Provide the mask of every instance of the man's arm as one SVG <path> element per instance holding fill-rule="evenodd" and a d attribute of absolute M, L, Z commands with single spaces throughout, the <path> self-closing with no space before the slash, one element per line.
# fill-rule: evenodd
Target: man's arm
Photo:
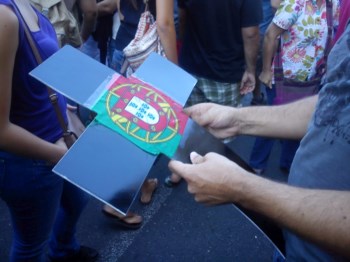
<path fill-rule="evenodd" d="M 208 129 L 208 131 L 218 138 L 225 138 L 240 135 L 249 135 L 270 137 L 292 139 L 300 139 L 305 135 L 308 124 L 314 111 L 318 96 L 314 96 L 288 104 L 279 106 L 267 106 L 251 107 L 235 108 L 209 103 L 197 104 L 184 110 L 192 119 L 200 125 Z"/>
<path fill-rule="evenodd" d="M 308 125 L 315 110 L 315 107 L 318 99 L 318 95 L 307 98 L 289 104 L 278 106 L 264 106 L 256 109 L 252 112 L 246 108 L 242 108 L 240 119 L 241 121 L 240 130 L 240 134 L 264 136 L 269 137 L 300 140 L 305 135 Z"/>
<path fill-rule="evenodd" d="M 194 195 L 196 201 L 211 205 L 230 203 L 235 203 L 266 216 L 282 226 L 294 232 L 300 236 L 322 247 L 350 259 L 350 231 L 350 192 L 344 191 L 302 189 L 274 182 L 247 172 L 231 161 L 224 157 L 214 153 L 210 153 L 203 157 L 195 153 L 191 153 L 191 160 L 193 164 L 186 164 L 176 161 L 170 161 L 169 166 L 171 171 L 185 179 L 188 184 L 188 191 Z"/>
<path fill-rule="evenodd" d="M 83 42 L 87 41 L 88 38 L 94 30 L 97 17 L 97 7 L 96 0 L 78 0 L 78 4 L 83 16 L 83 20 L 81 28 L 81 35 Z"/>
<path fill-rule="evenodd" d="M 253 26 L 251 27 L 246 27 L 242 28 L 242 35 L 244 47 L 244 52 L 246 67 L 246 69 L 242 79 L 241 88 L 241 94 L 245 94 L 252 91 L 255 87 L 255 78 L 256 64 L 259 47 L 259 26 Z"/>

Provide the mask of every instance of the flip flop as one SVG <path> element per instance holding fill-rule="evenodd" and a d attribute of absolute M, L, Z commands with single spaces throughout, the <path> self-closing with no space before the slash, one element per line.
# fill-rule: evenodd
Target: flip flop
<path fill-rule="evenodd" d="M 143 204 L 148 204 L 151 202 L 152 198 L 153 195 L 158 186 L 158 179 L 156 178 L 152 179 L 148 179 L 142 187 L 141 189 L 141 193 L 140 202 Z M 147 183 L 149 184 L 146 184 Z"/>
<path fill-rule="evenodd" d="M 137 216 L 139 215 L 132 213 L 127 214 L 125 217 L 121 218 L 120 218 L 113 214 L 103 209 L 102 208 L 102 213 L 107 217 L 113 219 L 114 223 L 121 227 L 128 229 L 133 229 L 135 230 L 140 228 L 142 224 L 142 221 L 138 223 L 129 223 L 124 220 L 132 217 Z"/>

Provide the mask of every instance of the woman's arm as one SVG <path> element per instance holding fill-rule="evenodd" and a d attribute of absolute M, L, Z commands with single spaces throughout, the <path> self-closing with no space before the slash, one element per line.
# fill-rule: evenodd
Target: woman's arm
<path fill-rule="evenodd" d="M 22 128 L 11 123 L 9 117 L 10 113 L 12 88 L 12 80 L 16 54 L 19 40 L 18 35 L 19 24 L 16 16 L 9 8 L 3 5 L 0 5 L 0 150 L 2 150 L 33 158 L 42 159 L 55 163 L 63 156 L 67 149 L 62 141 L 57 142 L 57 145 L 45 141 L 39 138 Z"/>
<path fill-rule="evenodd" d="M 160 39 L 165 51 L 166 57 L 171 61 L 176 64 L 178 63 L 178 59 L 176 45 L 176 38 L 173 9 L 174 9 L 173 4 L 174 6 L 173 0 L 156 0 L 157 27 L 158 32 Z"/>
<path fill-rule="evenodd" d="M 271 65 L 274 54 L 275 56 L 276 48 L 276 41 L 277 39 L 285 30 L 279 27 L 272 22 L 271 22 L 266 32 L 264 37 L 263 48 L 263 66 L 262 71 L 259 77 L 259 79 L 262 83 L 271 88 L 272 88 L 272 76 Z"/>
<path fill-rule="evenodd" d="M 97 4 L 98 13 L 98 17 L 100 17 L 108 15 L 114 14 L 114 12 L 118 10 L 118 0 L 104 0 L 98 3 Z"/>
<path fill-rule="evenodd" d="M 81 28 L 81 35 L 83 42 L 87 41 L 88 38 L 94 30 L 96 22 L 97 14 L 97 7 L 96 0 L 78 0 L 78 4 L 81 11 L 83 15 L 83 20 Z"/>
<path fill-rule="evenodd" d="M 283 0 L 271 0 L 271 5 L 274 9 L 278 9 L 279 6 L 282 1 Z"/>

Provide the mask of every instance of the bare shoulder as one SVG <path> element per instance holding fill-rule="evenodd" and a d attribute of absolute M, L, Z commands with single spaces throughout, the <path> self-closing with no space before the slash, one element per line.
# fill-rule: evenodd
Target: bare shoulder
<path fill-rule="evenodd" d="M 6 63 L 10 61 L 17 49 L 18 43 L 18 38 L 19 22 L 17 17 L 13 10 L 9 7 L 5 5 L 0 5 L 0 59 L 0 63 L 2 66 Z"/>
<path fill-rule="evenodd" d="M 11 8 L 5 5 L 0 5 L 0 32 L 1 36 L 4 36 L 4 34 L 13 33 L 17 32 L 18 30 L 19 23 L 18 19 L 16 15 Z"/>

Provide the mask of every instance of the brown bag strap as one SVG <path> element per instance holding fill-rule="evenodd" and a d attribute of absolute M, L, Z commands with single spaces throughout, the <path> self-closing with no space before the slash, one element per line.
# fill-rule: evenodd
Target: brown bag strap
<path fill-rule="evenodd" d="M 63 136 L 66 136 L 71 134 L 71 133 L 68 129 L 67 125 L 64 120 L 64 118 L 60 109 L 57 102 L 58 102 L 58 98 L 57 93 L 47 86 L 46 85 L 49 96 L 50 101 L 53 106 L 59 122 L 61 127 L 63 131 Z M 23 26 L 26 37 L 29 43 L 36 60 L 39 65 L 43 62 L 42 58 L 34 41 L 30 32 L 30 30 L 21 13 L 17 5 L 13 2 L 19 14 L 20 14 L 19 19 L 20 19 Z"/>

